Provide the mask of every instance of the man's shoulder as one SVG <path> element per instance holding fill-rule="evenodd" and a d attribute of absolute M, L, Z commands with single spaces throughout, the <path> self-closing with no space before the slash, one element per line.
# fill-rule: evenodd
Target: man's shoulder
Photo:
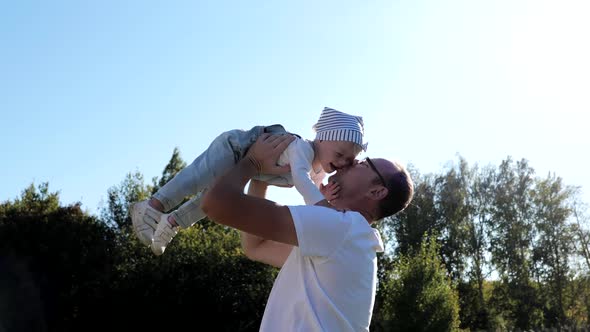
<path fill-rule="evenodd" d="M 368 250 L 383 251 L 383 246 L 379 232 L 369 224 L 367 220 L 361 213 L 354 211 L 340 211 L 325 207 L 319 206 L 289 206 L 298 235 L 304 234 L 300 238 L 300 242 L 307 238 L 307 244 L 315 240 L 319 243 L 325 242 L 329 239 L 335 239 L 341 241 L 333 244 L 341 245 L 344 243 L 357 243 L 350 248 L 362 248 L 362 250 Z M 302 229 L 306 232 L 301 233 Z"/>
<path fill-rule="evenodd" d="M 338 219 L 343 221 L 357 223 L 362 226 L 367 225 L 367 227 L 370 227 L 365 217 L 360 213 L 355 211 L 349 210 L 344 211 L 331 208 L 323 206 L 313 205 L 288 205 L 289 209 L 302 214 L 309 217 L 313 216 L 316 218 L 323 218 Z"/>
<path fill-rule="evenodd" d="M 344 213 L 349 220 L 350 227 L 347 238 L 351 241 L 361 245 L 362 248 L 373 250 L 377 252 L 383 252 L 384 248 L 380 233 L 376 228 L 372 227 L 368 220 L 360 213 L 355 211 L 348 211 Z"/>

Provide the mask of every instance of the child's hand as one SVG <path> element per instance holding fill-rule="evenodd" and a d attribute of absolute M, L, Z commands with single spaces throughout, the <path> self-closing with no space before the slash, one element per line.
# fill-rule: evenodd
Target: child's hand
<path fill-rule="evenodd" d="M 340 188 L 339 184 L 335 183 L 336 182 L 331 182 L 326 185 L 322 184 L 320 184 L 319 190 L 323 195 L 326 199 L 329 202 L 335 199 L 339 198 Z"/>

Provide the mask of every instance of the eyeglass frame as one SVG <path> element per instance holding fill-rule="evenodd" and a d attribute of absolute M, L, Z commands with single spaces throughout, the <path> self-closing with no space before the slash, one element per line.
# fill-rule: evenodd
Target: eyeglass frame
<path fill-rule="evenodd" d="M 365 159 L 370 167 L 378 176 L 380 180 L 382 185 L 386 188 L 388 187 L 384 178 L 381 174 L 377 169 L 369 157 L 366 157 Z"/>

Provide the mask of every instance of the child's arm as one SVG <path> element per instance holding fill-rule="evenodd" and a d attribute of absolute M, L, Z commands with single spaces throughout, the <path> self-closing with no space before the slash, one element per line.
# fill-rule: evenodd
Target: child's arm
<path fill-rule="evenodd" d="M 338 197 L 339 197 L 340 186 L 336 183 L 332 182 L 327 185 L 319 184 L 319 189 L 325 198 L 325 199 L 316 203 L 315 205 L 319 206 L 330 207 L 328 208 L 333 208 L 335 207 L 331 205 L 330 201 Z"/>
<path fill-rule="evenodd" d="M 293 163 L 291 169 L 293 181 L 294 185 L 297 190 L 303 197 L 306 205 L 313 205 L 321 201 L 326 200 L 324 196 L 316 185 L 314 184 L 309 175 L 309 170 L 302 167 L 300 167 L 293 169 Z"/>
<path fill-rule="evenodd" d="M 325 199 L 324 195 L 320 191 L 318 187 L 314 182 L 310 175 L 311 165 L 313 161 L 313 149 L 309 143 L 304 140 L 296 140 L 290 145 L 285 152 L 287 154 L 294 186 L 302 196 L 306 205 L 313 205 Z"/>
<path fill-rule="evenodd" d="M 331 201 L 339 197 L 340 187 L 340 185 L 335 182 L 331 182 L 326 185 L 320 184 L 319 188 L 321 193 L 323 194 L 327 201 Z"/>

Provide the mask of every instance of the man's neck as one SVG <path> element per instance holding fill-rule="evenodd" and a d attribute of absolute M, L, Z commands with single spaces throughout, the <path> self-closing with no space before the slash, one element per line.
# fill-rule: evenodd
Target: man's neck
<path fill-rule="evenodd" d="M 369 213 L 365 211 L 359 211 L 359 212 L 367 221 L 370 226 L 374 221 L 373 218 L 370 213 Z"/>
<path fill-rule="evenodd" d="M 344 209 L 338 211 L 352 211 L 356 212 L 360 214 L 365 218 L 369 225 L 373 223 L 374 222 L 374 218 L 372 216 L 368 211 L 360 210 L 355 210 Z"/>

